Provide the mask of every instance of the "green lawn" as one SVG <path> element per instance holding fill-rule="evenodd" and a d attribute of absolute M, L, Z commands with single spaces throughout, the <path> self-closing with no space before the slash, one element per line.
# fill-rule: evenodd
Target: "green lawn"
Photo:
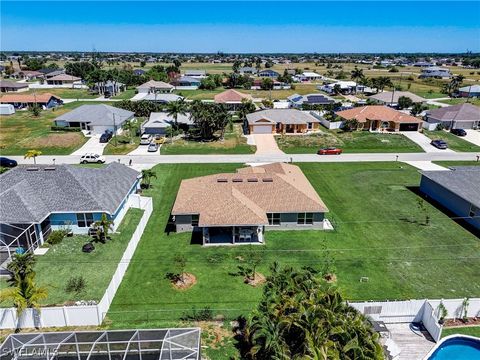
<path fill-rule="evenodd" d="M 34 117 L 30 111 L 18 111 L 12 115 L 0 117 L 0 152 L 4 155 L 23 155 L 30 149 L 36 149 L 41 151 L 45 155 L 66 155 L 71 153 L 82 146 L 87 140 L 81 132 L 73 132 L 51 131 L 51 127 L 55 118 L 81 105 L 88 104 L 88 102 L 73 102 L 62 106 L 56 109 L 43 110 L 39 117 Z"/>
<path fill-rule="evenodd" d="M 479 98 L 475 98 L 469 99 L 468 100 L 464 98 L 454 98 L 456 99 L 443 100 L 439 100 L 439 102 L 447 104 L 452 105 L 462 104 L 467 102 L 472 104 L 475 105 L 480 106 L 480 100 Z"/>
<path fill-rule="evenodd" d="M 319 148 L 324 147 L 334 146 L 342 148 L 345 153 L 360 153 L 383 152 L 397 153 L 414 152 L 424 152 L 420 147 L 401 134 L 383 134 L 371 133 L 366 131 L 346 132 L 339 130 L 322 130 L 322 133 L 303 136 L 295 135 L 275 136 L 276 140 L 281 150 L 288 154 L 305 153 L 315 153 Z"/>
<path fill-rule="evenodd" d="M 445 337 L 450 335 L 459 334 L 466 335 L 475 336 L 480 338 L 480 326 L 473 326 L 469 327 L 451 328 L 443 328 L 442 333 L 442 337 Z"/>
<path fill-rule="evenodd" d="M 250 154 L 255 152 L 255 146 L 248 145 L 246 142 L 246 138 L 242 136 L 241 125 L 236 124 L 232 132 L 226 132 L 225 136 L 223 141 L 202 142 L 182 140 L 184 139 L 175 140 L 172 144 L 167 139 L 160 149 L 161 155 L 175 155 L 198 154 Z"/>
<path fill-rule="evenodd" d="M 127 89 L 124 91 L 115 96 L 112 97 L 112 99 L 130 99 L 135 95 L 136 91 L 135 87 L 130 89 Z"/>
<path fill-rule="evenodd" d="M 431 139 L 441 139 L 447 142 L 448 148 L 455 151 L 466 152 L 476 152 L 480 151 L 480 147 L 473 144 L 465 140 L 458 136 L 454 135 L 449 132 L 443 130 L 439 130 L 431 131 L 424 130 L 423 133 Z"/>
<path fill-rule="evenodd" d="M 24 93 L 31 93 L 35 92 L 37 94 L 46 93 L 50 93 L 58 96 L 63 99 L 94 99 L 100 96 L 97 94 L 92 94 L 86 89 L 59 88 L 53 88 L 51 89 L 40 89 L 30 90 Z"/>
<path fill-rule="evenodd" d="M 323 243 L 327 246 L 335 259 L 339 287 L 347 298 L 353 300 L 382 299 L 449 298 L 479 295 L 480 283 L 475 280 L 478 276 L 478 259 L 475 255 L 480 249 L 479 239 L 429 204 L 425 204 L 432 221 L 428 227 L 418 223 L 423 217 L 417 203 L 419 198 L 409 187 L 417 187 L 421 178 L 417 170 L 405 164 L 385 163 L 305 163 L 300 165 L 330 210 L 328 216 L 335 225 L 337 231 L 271 231 L 266 233 L 266 245 L 259 249 L 264 252 L 264 259 L 257 270 L 267 275 L 269 266 L 274 260 L 283 265 L 319 267 L 323 260 Z M 211 307 L 215 314 L 220 314 L 229 319 L 240 314 L 246 315 L 256 304 L 261 295 L 262 288 L 253 288 L 243 283 L 241 277 L 232 275 L 241 263 L 241 256 L 245 254 L 245 247 L 202 247 L 191 243 L 191 233 L 165 233 L 166 225 L 181 179 L 222 172 L 231 172 L 241 165 L 227 164 L 167 164 L 154 167 L 158 178 L 153 180 L 153 188 L 144 193 L 154 198 L 154 211 L 130 266 L 110 309 L 107 323 L 114 327 L 151 327 L 175 324 L 182 315 L 194 308 Z M 173 290 L 165 275 L 175 269 L 173 259 L 176 254 L 184 254 L 188 260 L 185 270 L 197 276 L 197 284 L 188 291 Z M 360 277 L 368 277 L 369 282 L 360 282 Z"/>

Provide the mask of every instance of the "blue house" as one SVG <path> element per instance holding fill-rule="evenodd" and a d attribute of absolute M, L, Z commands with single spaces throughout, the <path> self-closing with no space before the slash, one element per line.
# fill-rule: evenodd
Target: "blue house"
<path fill-rule="evenodd" d="M 269 78 L 277 78 L 281 75 L 279 73 L 273 70 L 269 69 L 267 69 L 259 71 L 257 75 L 260 77 Z"/>
<path fill-rule="evenodd" d="M 87 168 L 70 165 L 61 165 L 53 166 L 47 165 L 19 166 L 8 171 L 0 176 L 0 252 L 0 265 L 6 260 L 19 248 L 29 251 L 33 251 L 44 242 L 52 230 L 68 229 L 77 234 L 87 233 L 90 226 L 105 214 L 113 221 L 113 230 L 117 228 L 128 208 L 128 200 L 131 194 L 135 193 L 139 187 L 140 173 L 124 165 L 117 163 L 112 163 L 102 168 Z"/>
<path fill-rule="evenodd" d="M 468 223 L 480 231 L 480 167 L 472 166 L 465 166 L 463 167 L 453 167 L 448 171 L 423 171 L 420 186 L 420 191 L 450 211 L 458 217 L 463 219 Z"/>

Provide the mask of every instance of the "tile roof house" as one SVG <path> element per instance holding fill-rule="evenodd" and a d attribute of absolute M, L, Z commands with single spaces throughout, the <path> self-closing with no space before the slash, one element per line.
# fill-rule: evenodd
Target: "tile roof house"
<path fill-rule="evenodd" d="M 263 243 L 263 234 L 266 229 L 324 229 L 328 226 L 324 216 L 328 209 L 298 166 L 281 163 L 238 169 L 236 173 L 224 173 L 199 177 L 182 181 L 171 213 L 173 217 L 177 232 L 197 230 L 201 231 L 204 245 L 215 244 Z"/>
<path fill-rule="evenodd" d="M 19 79 L 33 80 L 31 79 L 39 79 L 44 77 L 44 75 L 43 73 L 39 71 L 29 70 L 20 70 L 11 76 Z"/>
<path fill-rule="evenodd" d="M 480 231 L 480 167 L 476 166 L 462 166 L 460 167 L 454 167 L 449 171 L 425 171 L 421 172 L 422 176 L 420 184 L 420 191 L 453 213 L 455 217 L 459 217 Z"/>
<path fill-rule="evenodd" d="M 356 119 L 359 123 L 359 130 L 366 129 L 370 131 L 391 131 L 395 132 L 400 131 L 419 131 L 422 121 L 415 117 L 382 105 L 369 105 L 336 112 L 337 115 L 345 120 Z"/>
<path fill-rule="evenodd" d="M 29 85 L 25 83 L 20 83 L 2 79 L 1 81 L 0 79 L 0 92 L 4 93 L 5 92 L 15 92 L 26 91 L 29 89 Z"/>
<path fill-rule="evenodd" d="M 427 101 L 423 98 L 417 95 L 407 91 L 397 91 L 393 92 L 389 91 L 385 91 L 368 97 L 378 102 L 378 103 L 385 104 L 393 105 L 394 106 L 398 104 L 398 99 L 402 97 L 406 97 L 410 99 L 415 103 L 422 103 Z"/>
<path fill-rule="evenodd" d="M 250 134 L 278 134 L 301 133 L 305 133 L 309 131 L 313 131 L 318 129 L 320 121 L 308 112 L 295 109 L 270 109 L 258 111 L 253 113 L 247 114 L 247 123 Z"/>
<path fill-rule="evenodd" d="M 169 93 L 173 91 L 174 88 L 175 87 L 165 82 L 161 81 L 150 80 L 143 84 L 138 86 L 136 88 L 139 94 L 144 93 L 148 94 L 155 93 Z"/>
<path fill-rule="evenodd" d="M 106 214 L 114 223 L 114 230 L 119 225 L 128 207 L 127 202 L 130 195 L 137 191 L 140 176 L 138 172 L 124 165 L 113 162 L 102 168 L 87 168 L 70 165 L 47 165 L 19 166 L 0 175 L 0 200 L 2 204 L 0 208 L 0 256 L 3 260 L 21 246 L 25 250 L 33 250 L 44 242 L 51 230 L 69 228 L 75 233 L 87 233 L 91 224 L 101 218 L 102 214 Z"/>
<path fill-rule="evenodd" d="M 96 104 L 92 105 L 82 105 L 69 112 L 61 115 L 55 119 L 56 126 L 74 127 L 89 131 L 93 134 L 101 135 L 108 130 L 114 133 L 120 133 L 124 123 L 133 119 L 134 117 L 134 112 L 129 111 L 108 105 L 102 104 Z"/>
<path fill-rule="evenodd" d="M 22 108 L 36 104 L 44 108 L 52 108 L 63 104 L 63 102 L 60 98 L 55 95 L 48 93 L 43 93 L 41 94 L 7 94 L 0 97 L 0 103 L 13 105 L 16 108 Z"/>
<path fill-rule="evenodd" d="M 480 127 L 480 107 L 467 103 L 444 107 L 427 111 L 425 117 L 426 122 L 433 124 L 442 124 L 445 128 L 452 129 L 450 128 L 472 129 Z"/>
<path fill-rule="evenodd" d="M 52 85 L 80 84 L 82 79 L 78 77 L 72 75 L 64 74 L 58 74 L 58 75 L 51 77 L 46 80 L 47 84 Z"/>
<path fill-rule="evenodd" d="M 238 105 L 242 104 L 242 101 L 252 101 L 253 99 L 250 94 L 245 94 L 233 89 L 229 89 L 214 96 L 214 102 L 219 104 L 223 104 L 227 106 L 229 110 L 234 111 L 237 109 Z"/>

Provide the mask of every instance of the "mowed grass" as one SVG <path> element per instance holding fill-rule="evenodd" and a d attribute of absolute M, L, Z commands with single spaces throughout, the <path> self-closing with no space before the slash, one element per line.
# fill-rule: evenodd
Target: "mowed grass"
<path fill-rule="evenodd" d="M 423 133 L 428 137 L 433 140 L 440 139 L 446 141 L 449 149 L 456 151 L 463 152 L 476 152 L 480 151 L 480 147 L 472 143 L 465 140 L 458 136 L 446 131 L 442 130 L 438 130 L 432 131 L 424 130 Z"/>
<path fill-rule="evenodd" d="M 456 105 L 465 103 L 469 103 L 473 105 L 480 106 L 480 99 L 478 98 L 472 98 L 468 99 L 464 98 L 454 98 L 456 99 L 440 100 L 439 101 L 439 102 L 451 105 Z"/>
<path fill-rule="evenodd" d="M 113 96 L 112 95 L 112 99 L 122 99 L 122 100 L 126 99 L 130 99 L 135 95 L 136 91 L 136 89 L 134 88 L 129 88 L 122 92 L 117 95 Z"/>
<path fill-rule="evenodd" d="M 97 94 L 92 94 L 86 89 L 62 88 L 52 88 L 50 89 L 33 89 L 24 93 L 34 93 L 39 94 L 46 93 L 50 93 L 59 97 L 63 99 L 93 99 L 101 96 Z"/>
<path fill-rule="evenodd" d="M 270 231 L 266 233 L 266 245 L 258 248 L 265 255 L 257 270 L 268 276 L 270 266 L 275 260 L 282 265 L 321 267 L 325 259 L 324 244 L 335 260 L 340 291 L 350 300 L 431 298 L 454 298 L 477 295 L 480 291 L 478 253 L 480 246 L 479 239 L 430 204 L 425 204 L 432 223 L 428 226 L 421 225 L 424 215 L 418 206 L 419 196 L 408 188 L 418 186 L 421 178 L 417 170 L 405 164 L 385 163 L 305 163 L 300 166 L 330 210 L 328 216 L 335 226 L 336 231 Z M 175 323 L 185 313 L 207 307 L 229 319 L 241 314 L 245 315 L 257 304 L 263 288 L 254 288 L 244 284 L 240 276 L 235 276 L 247 250 L 246 246 L 204 247 L 191 243 L 191 233 L 165 233 L 166 226 L 181 180 L 198 176 L 233 171 L 241 165 L 229 164 L 167 164 L 154 167 L 158 178 L 152 180 L 153 188 L 144 193 L 154 198 L 154 211 L 130 266 L 109 311 L 107 323 L 115 327 L 147 327 Z M 176 271 L 173 258 L 178 254 L 184 255 L 187 260 L 186 271 L 196 275 L 197 284 L 187 291 L 174 290 L 165 276 L 168 272 Z M 368 282 L 360 282 L 360 277 L 368 277 Z"/>
<path fill-rule="evenodd" d="M 480 326 L 469 326 L 467 327 L 447 328 L 443 328 L 442 333 L 442 337 L 444 337 L 457 334 L 473 336 L 478 337 L 480 337 Z"/>
<path fill-rule="evenodd" d="M 40 150 L 43 155 L 66 155 L 71 153 L 82 146 L 87 140 L 81 132 L 73 132 L 51 131 L 51 127 L 54 123 L 55 118 L 81 105 L 88 104 L 88 102 L 73 102 L 62 106 L 56 109 L 43 110 L 38 117 L 33 116 L 31 112 L 26 110 L 17 111 L 15 114 L 7 116 L 0 116 L 0 152 L 4 155 L 24 155 L 28 150 L 33 149 Z"/>
<path fill-rule="evenodd" d="M 424 152 L 421 148 L 403 135 L 399 134 L 381 134 L 364 131 L 347 132 L 334 130 L 322 130 L 322 133 L 307 135 L 292 135 L 276 136 L 275 138 L 280 149 L 288 154 L 311 153 L 315 153 L 320 147 L 329 147 L 333 146 L 342 148 L 345 153 L 363 153 L 380 152 L 391 153 L 396 152 L 400 153 L 411 152 Z"/>
<path fill-rule="evenodd" d="M 168 138 L 159 150 L 162 155 L 175 155 L 198 154 L 251 154 L 255 152 L 256 148 L 255 146 L 248 145 L 246 138 L 242 136 L 242 130 L 240 124 L 235 124 L 234 128 L 232 132 L 226 132 L 223 140 L 218 140 L 209 142 L 205 142 L 186 140 L 183 139 L 175 140 L 172 144 Z"/>

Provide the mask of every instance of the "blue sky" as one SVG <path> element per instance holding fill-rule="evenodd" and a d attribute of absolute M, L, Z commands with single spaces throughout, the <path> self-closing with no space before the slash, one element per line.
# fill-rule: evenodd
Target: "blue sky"
<path fill-rule="evenodd" d="M 480 1 L 440 1 L 412 2 L 379 1 L 295 2 L 283 1 L 251 2 L 205 2 L 103 1 L 91 2 L 57 1 L 49 2 L 7 1 L 1 0 L 1 50 L 52 50 L 90 51 L 94 48 L 100 51 L 205 52 L 446 52 L 480 51 Z"/>

